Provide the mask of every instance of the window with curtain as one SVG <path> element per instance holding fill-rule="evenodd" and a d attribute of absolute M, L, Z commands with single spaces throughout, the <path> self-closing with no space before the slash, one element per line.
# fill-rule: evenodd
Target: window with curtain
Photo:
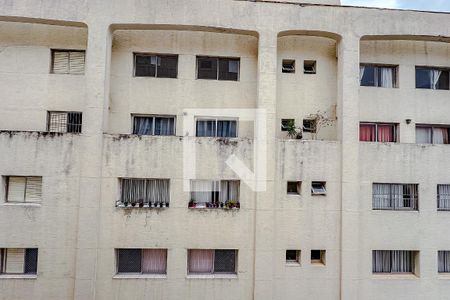
<path fill-rule="evenodd" d="M 438 272 L 441 273 L 450 273 L 450 251 L 438 251 Z"/>
<path fill-rule="evenodd" d="M 367 142 L 374 142 L 393 143 L 397 142 L 397 124 L 389 123 L 366 123 L 362 122 L 360 125 L 360 141 Z"/>
<path fill-rule="evenodd" d="M 133 116 L 133 134 L 142 135 L 170 136 L 175 135 L 175 116 Z"/>
<path fill-rule="evenodd" d="M 228 81 L 239 81 L 240 59 L 238 58 L 209 57 L 204 56 L 197 56 L 197 78 L 200 79 L 225 80 Z"/>
<path fill-rule="evenodd" d="M 213 250 L 193 249 L 189 249 L 188 252 L 188 274 L 236 274 L 236 270 L 237 250 Z"/>
<path fill-rule="evenodd" d="M 134 54 L 135 70 L 135 77 L 146 77 L 169 78 L 177 78 L 177 73 L 178 55 L 149 54 L 136 53 Z"/>
<path fill-rule="evenodd" d="M 389 184 L 373 183 L 373 210 L 418 210 L 418 184 Z"/>
<path fill-rule="evenodd" d="M 397 66 L 389 66 L 366 64 L 360 64 L 360 85 L 363 86 L 381 87 L 388 88 L 393 88 L 397 87 Z"/>
<path fill-rule="evenodd" d="M 390 274 L 412 273 L 412 275 L 415 271 L 415 262 L 416 256 L 419 253 L 415 251 L 395 250 L 373 250 L 373 273 L 392 273 Z"/>
<path fill-rule="evenodd" d="M 127 179 L 120 179 L 121 187 L 121 198 L 116 205 L 119 207 L 140 207 L 163 208 L 169 207 L 170 197 L 170 186 L 169 179 Z"/>
<path fill-rule="evenodd" d="M 0 274 L 37 274 L 38 252 L 38 248 L 4 248 L 0 250 Z"/>
<path fill-rule="evenodd" d="M 210 118 L 212 119 L 197 119 L 196 124 L 196 137 L 216 137 L 229 138 L 233 138 L 237 137 L 237 120 L 230 120 L 216 119 Z"/>
<path fill-rule="evenodd" d="M 240 181 L 234 180 L 223 180 L 219 181 L 205 180 L 191 180 L 191 198 L 189 206 L 193 208 L 240 208 L 239 199 L 239 195 Z"/>
<path fill-rule="evenodd" d="M 416 88 L 421 89 L 445 90 L 449 90 L 450 86 L 450 78 L 448 69 L 429 67 L 416 67 Z"/>
<path fill-rule="evenodd" d="M 450 184 L 441 184 L 437 186 L 437 204 L 438 210 L 450 210 Z"/>
<path fill-rule="evenodd" d="M 450 132 L 449 127 L 440 126 L 424 125 L 416 125 L 416 143 L 421 144 L 450 144 Z"/>
<path fill-rule="evenodd" d="M 167 249 L 116 249 L 116 256 L 117 274 L 166 274 L 167 264 Z"/>
<path fill-rule="evenodd" d="M 34 203 L 42 201 L 42 177 L 8 176 L 10 177 L 6 177 L 7 189 L 7 194 L 6 201 L 16 203 Z"/>

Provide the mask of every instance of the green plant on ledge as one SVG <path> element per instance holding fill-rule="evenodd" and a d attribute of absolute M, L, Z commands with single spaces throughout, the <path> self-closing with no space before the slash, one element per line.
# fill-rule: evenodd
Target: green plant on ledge
<path fill-rule="evenodd" d="M 225 203 L 225 208 L 230 209 L 235 208 L 237 207 L 237 203 L 239 203 L 235 200 L 227 200 Z"/>
<path fill-rule="evenodd" d="M 302 139 L 302 128 L 296 127 L 295 125 L 295 121 L 293 120 L 289 120 L 285 127 L 286 128 L 288 137 L 292 139 Z"/>

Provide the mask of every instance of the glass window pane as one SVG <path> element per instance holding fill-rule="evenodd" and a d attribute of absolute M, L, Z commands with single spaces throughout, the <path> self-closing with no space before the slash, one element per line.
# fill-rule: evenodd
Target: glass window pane
<path fill-rule="evenodd" d="M 152 135 L 153 133 L 153 117 L 134 117 L 133 120 L 133 134 L 144 135 Z"/>
<path fill-rule="evenodd" d="M 197 63 L 198 73 L 197 78 L 200 79 L 217 79 L 217 58 L 201 57 L 197 57 Z"/>
<path fill-rule="evenodd" d="M 214 265 L 214 273 L 235 273 L 236 271 L 236 266 L 235 262 L 236 256 L 236 251 L 234 250 L 216 250 L 215 252 Z"/>
<path fill-rule="evenodd" d="M 363 68 L 361 82 L 361 86 L 376 86 L 375 83 L 375 67 L 371 66 L 362 66 Z"/>
<path fill-rule="evenodd" d="M 236 81 L 238 80 L 239 68 L 239 59 L 220 58 L 219 61 L 219 80 L 227 80 Z"/>
<path fill-rule="evenodd" d="M 174 126 L 174 118 L 168 117 L 156 117 L 155 120 L 155 130 L 154 134 L 157 135 L 167 136 L 176 134 L 175 133 Z"/>
<path fill-rule="evenodd" d="M 26 249 L 25 253 L 24 272 L 26 274 L 35 274 L 37 273 L 38 253 L 38 249 L 34 248 L 28 248 L 30 249 Z"/>
<path fill-rule="evenodd" d="M 431 79 L 432 74 L 431 70 L 423 68 L 416 68 L 416 88 L 431 89 L 432 87 L 432 77 Z"/>
<path fill-rule="evenodd" d="M 215 137 L 216 135 L 216 121 L 214 120 L 197 120 L 196 136 L 199 137 Z"/>
<path fill-rule="evenodd" d="M 177 68 L 178 56 L 159 56 L 158 58 L 157 77 L 162 78 L 177 78 Z"/>
<path fill-rule="evenodd" d="M 217 136 L 220 137 L 237 137 L 237 123 L 236 121 L 224 120 L 219 120 L 217 123 Z"/>
<path fill-rule="evenodd" d="M 449 71 L 441 71 L 439 78 L 437 82 L 436 88 L 442 90 L 449 90 L 450 79 L 449 76 Z"/>
<path fill-rule="evenodd" d="M 156 73 L 156 63 L 157 61 L 156 56 L 144 55 L 140 54 L 136 54 L 135 57 L 135 76 L 152 77 L 154 77 Z"/>

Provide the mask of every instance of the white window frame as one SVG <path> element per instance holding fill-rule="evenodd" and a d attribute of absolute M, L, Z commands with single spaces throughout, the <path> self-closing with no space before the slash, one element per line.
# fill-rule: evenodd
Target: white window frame
<path fill-rule="evenodd" d="M 202 116 L 199 116 L 195 117 L 195 136 L 198 137 L 197 134 L 197 122 L 200 121 L 215 121 L 215 135 L 212 137 L 204 137 L 207 138 L 224 138 L 229 139 L 238 138 L 239 136 L 239 118 L 227 117 L 214 117 Z M 236 137 L 218 137 L 217 134 L 218 126 L 218 121 L 235 121 L 236 123 Z"/>
<path fill-rule="evenodd" d="M 326 183 L 325 181 L 313 181 L 311 184 L 311 193 L 313 196 L 316 195 L 325 195 L 327 194 Z M 314 188 L 315 183 L 316 184 L 320 184 L 323 186 L 320 188 Z"/>
<path fill-rule="evenodd" d="M 133 134 L 134 130 L 134 119 L 135 117 L 146 118 L 152 118 L 152 133 L 148 136 L 167 136 L 165 135 L 155 135 L 155 119 L 158 118 L 173 118 L 174 120 L 174 134 L 172 135 L 166 135 L 169 136 L 176 136 L 176 133 L 177 119 L 176 115 L 153 114 L 131 114 L 131 131 Z"/>
<path fill-rule="evenodd" d="M 42 201 L 42 197 L 43 177 L 41 176 L 14 176 L 10 175 L 12 176 L 5 176 L 5 203 L 12 204 L 40 204 Z M 24 187 L 23 201 L 10 201 L 10 194 L 9 196 L 10 190 L 10 184 L 11 178 L 21 178 L 25 180 Z M 33 179 L 36 180 L 40 180 L 40 190 L 39 195 L 40 197 L 35 200 L 30 200 L 30 198 L 27 198 L 27 191 L 28 181 Z"/>

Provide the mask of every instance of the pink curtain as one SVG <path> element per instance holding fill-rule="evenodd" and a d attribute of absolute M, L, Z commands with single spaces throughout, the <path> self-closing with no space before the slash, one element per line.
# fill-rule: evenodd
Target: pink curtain
<path fill-rule="evenodd" d="M 360 127 L 360 141 L 373 142 L 375 142 L 375 136 L 376 138 L 375 129 L 375 125 L 363 124 L 361 124 Z"/>
<path fill-rule="evenodd" d="M 143 252 L 142 273 L 153 274 L 166 274 L 167 260 L 167 249 L 144 249 Z"/>
<path fill-rule="evenodd" d="M 212 273 L 213 271 L 214 251 L 212 250 L 199 250 L 195 249 L 197 250 L 189 250 L 189 273 Z"/>
<path fill-rule="evenodd" d="M 394 126 L 392 125 L 378 125 L 378 142 L 395 142 Z"/>

